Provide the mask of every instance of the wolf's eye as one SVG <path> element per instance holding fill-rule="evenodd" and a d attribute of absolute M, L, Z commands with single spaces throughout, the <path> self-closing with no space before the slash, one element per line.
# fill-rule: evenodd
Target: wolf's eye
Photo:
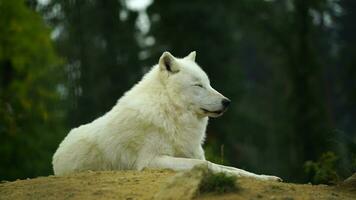
<path fill-rule="evenodd" d="M 197 84 L 193 85 L 201 88 L 203 88 L 203 85 L 201 84 Z"/>

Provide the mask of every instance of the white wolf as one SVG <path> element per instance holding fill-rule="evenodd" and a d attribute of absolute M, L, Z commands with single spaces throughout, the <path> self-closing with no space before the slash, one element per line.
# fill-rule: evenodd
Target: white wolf
<path fill-rule="evenodd" d="M 184 58 L 176 58 L 168 52 L 164 52 L 159 61 L 143 78 L 143 79 L 124 95 L 111 110 L 101 117 L 88 124 L 72 129 L 60 145 L 53 157 L 53 167 L 55 175 L 61 175 L 84 170 L 122 170 L 129 169 L 140 170 L 144 168 L 154 168 L 178 170 L 186 170 L 200 164 L 206 164 L 212 170 L 216 172 L 224 172 L 238 176 L 245 176 L 265 180 L 282 180 L 276 176 L 258 175 L 236 168 L 215 164 L 205 160 L 204 151 L 202 147 L 204 140 L 208 117 L 219 117 L 225 110 L 231 101 L 211 87 L 208 77 L 195 61 L 196 52 L 192 52 Z"/>

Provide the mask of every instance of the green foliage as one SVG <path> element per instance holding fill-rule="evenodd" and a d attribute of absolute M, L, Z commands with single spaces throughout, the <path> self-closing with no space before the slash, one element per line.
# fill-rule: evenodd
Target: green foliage
<path fill-rule="evenodd" d="M 62 120 L 64 113 L 61 109 L 61 102 L 60 95 L 57 90 L 63 74 L 60 65 L 61 61 L 56 55 L 49 36 L 49 30 L 44 24 L 40 15 L 26 7 L 23 0 L 0 0 L 0 78 L 0 156 L 1 160 L 0 169 L 0 179 L 10 179 L 32 177 L 51 173 L 51 156 L 58 143 L 58 137 L 62 135 L 63 127 Z"/>
<path fill-rule="evenodd" d="M 225 154 L 225 147 L 224 145 L 220 145 L 220 146 L 213 142 L 210 142 L 210 143 L 204 146 L 204 150 L 206 159 L 214 163 L 225 165 L 230 165 L 229 161 L 226 158 L 224 154 Z"/>
<path fill-rule="evenodd" d="M 224 193 L 238 191 L 238 187 L 237 183 L 236 176 L 230 176 L 224 173 L 208 173 L 202 180 L 199 186 L 199 190 L 200 194 L 213 192 L 214 193 Z"/>
<path fill-rule="evenodd" d="M 337 173 L 336 165 L 338 160 L 338 157 L 332 152 L 327 152 L 323 154 L 322 154 L 320 158 L 316 161 L 307 161 L 304 166 L 305 171 L 309 177 L 309 180 L 314 184 L 334 184 L 339 181 L 339 177 Z"/>

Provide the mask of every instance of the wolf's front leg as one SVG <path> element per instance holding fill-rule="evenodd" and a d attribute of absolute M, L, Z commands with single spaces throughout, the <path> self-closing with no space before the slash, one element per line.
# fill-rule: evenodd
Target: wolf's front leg
<path fill-rule="evenodd" d="M 160 156 L 155 158 L 149 163 L 147 167 L 149 168 L 158 169 L 171 169 L 175 171 L 188 170 L 192 169 L 194 166 L 202 164 L 206 164 L 210 170 L 211 170 L 216 173 L 221 172 L 240 177 L 250 177 L 262 180 L 266 180 L 281 181 L 281 179 L 277 177 L 274 176 L 258 175 L 239 169 L 231 167 L 220 165 L 204 160 L 195 159 L 187 158 L 182 158 L 167 156 Z"/>
<path fill-rule="evenodd" d="M 246 177 L 250 177 L 255 178 L 261 180 L 267 180 L 278 181 L 282 181 L 282 179 L 278 177 L 274 176 L 266 175 L 260 175 L 256 174 L 240 169 L 228 166 L 221 165 L 215 164 L 222 168 L 227 170 L 231 172 L 229 173 L 237 174 L 239 176 Z"/>
<path fill-rule="evenodd" d="M 188 170 L 192 169 L 193 167 L 197 165 L 206 164 L 208 165 L 208 161 L 204 160 L 188 158 L 183 158 L 168 156 L 160 156 L 155 158 L 148 164 L 147 168 L 158 169 L 170 169 L 175 171 Z"/>

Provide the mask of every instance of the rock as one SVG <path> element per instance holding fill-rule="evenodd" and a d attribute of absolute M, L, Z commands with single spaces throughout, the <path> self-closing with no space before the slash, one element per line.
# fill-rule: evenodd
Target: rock
<path fill-rule="evenodd" d="M 211 172 L 210 172 L 207 165 L 200 165 L 195 167 L 191 170 L 179 173 L 171 178 L 160 190 L 155 196 L 154 200 L 167 200 L 180 199 L 185 200 L 192 199 L 198 194 L 199 186 L 200 183 L 204 176 L 205 176 L 209 173 L 213 173 Z"/>
<path fill-rule="evenodd" d="M 349 187 L 356 188 L 356 173 L 354 173 L 354 174 L 345 180 L 344 181 L 341 185 L 344 186 Z"/>

